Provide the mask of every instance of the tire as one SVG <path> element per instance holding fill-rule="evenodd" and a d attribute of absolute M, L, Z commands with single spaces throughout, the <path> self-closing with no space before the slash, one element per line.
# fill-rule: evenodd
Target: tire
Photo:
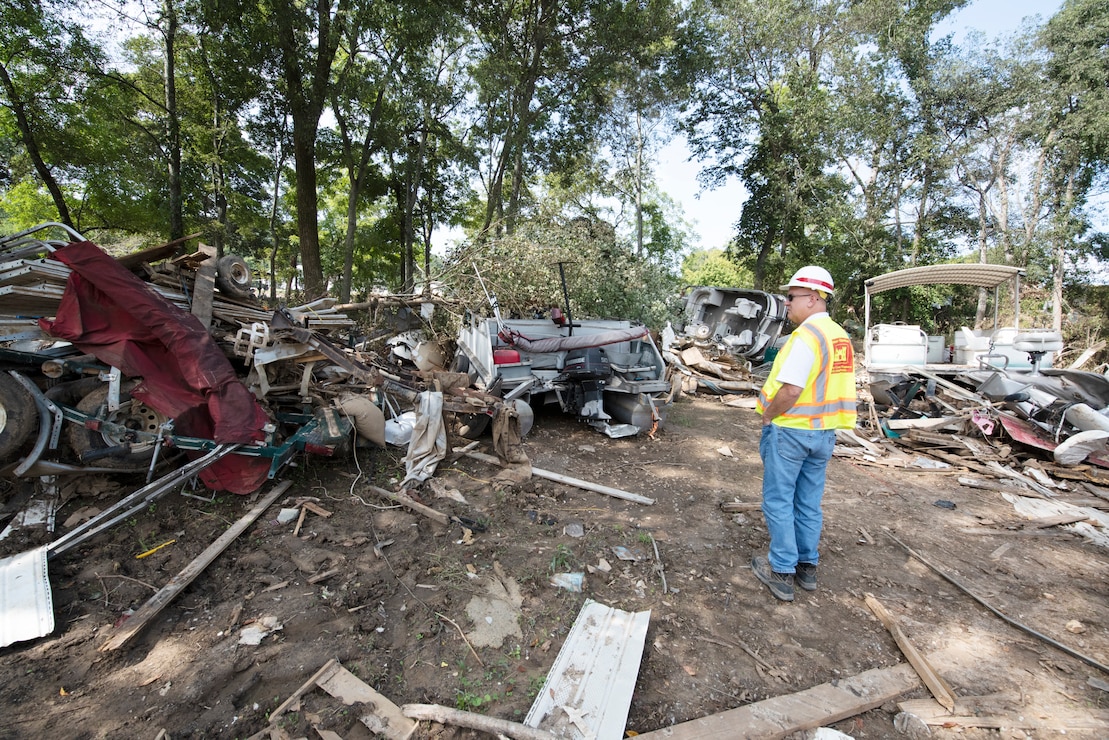
<path fill-rule="evenodd" d="M 460 414 L 459 417 L 460 426 L 458 432 L 460 436 L 466 439 L 475 440 L 480 438 L 489 428 L 490 417 L 485 414 Z"/>
<path fill-rule="evenodd" d="M 138 383 L 132 381 L 122 384 L 120 391 L 120 408 L 114 412 L 107 412 L 108 385 L 104 386 L 86 395 L 77 405 L 77 410 L 102 420 L 125 426 L 129 429 L 157 433 L 158 429 L 169 418 L 131 397 L 130 392 Z M 125 433 L 119 436 L 105 431 L 95 431 L 78 424 L 69 424 L 68 439 L 72 449 L 79 459 L 90 453 L 96 453 L 129 442 Z M 122 468 L 134 468 L 146 465 L 153 456 L 155 448 L 153 440 L 132 444 L 130 453 L 95 458 L 90 464 L 99 467 Z"/>
<path fill-rule="evenodd" d="M 249 298 L 251 293 L 252 276 L 250 268 L 244 259 L 237 255 L 226 255 L 217 261 L 217 274 L 215 280 L 215 284 L 219 291 L 225 295 L 236 298 Z"/>
<path fill-rule="evenodd" d="M 37 430 L 39 417 L 34 398 L 19 382 L 6 372 L 0 372 L 0 464 L 17 453 Z"/>

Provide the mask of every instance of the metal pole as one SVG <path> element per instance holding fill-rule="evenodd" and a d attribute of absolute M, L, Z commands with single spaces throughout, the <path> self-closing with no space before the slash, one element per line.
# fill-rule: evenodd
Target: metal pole
<path fill-rule="evenodd" d="M 569 337 L 573 335 L 573 321 L 564 269 L 565 262 L 558 262 L 561 284 L 564 296 L 565 308 L 569 328 L 568 333 Z"/>

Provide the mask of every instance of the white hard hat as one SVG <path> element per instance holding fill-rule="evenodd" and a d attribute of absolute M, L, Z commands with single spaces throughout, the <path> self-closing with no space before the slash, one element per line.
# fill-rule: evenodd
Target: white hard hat
<path fill-rule="evenodd" d="M 791 287 L 801 287 L 834 295 L 834 282 L 830 273 L 822 267 L 809 265 L 801 268 L 797 271 L 786 285 L 780 286 L 780 290 L 786 290 Z"/>

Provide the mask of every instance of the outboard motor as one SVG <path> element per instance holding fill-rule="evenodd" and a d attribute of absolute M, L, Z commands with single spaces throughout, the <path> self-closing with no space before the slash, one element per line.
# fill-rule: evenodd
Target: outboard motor
<path fill-rule="evenodd" d="M 612 369 L 609 361 L 602 348 L 587 348 L 580 350 L 575 350 L 568 353 L 563 368 L 563 375 L 569 379 L 580 381 L 591 380 L 604 380 L 612 375 Z"/>
<path fill-rule="evenodd" d="M 611 418 L 603 409 L 603 391 L 607 380 L 613 372 L 609 361 L 602 348 L 587 348 L 568 352 L 559 380 L 570 381 L 571 386 L 564 398 L 564 406 L 570 411 L 591 420 L 607 420 Z"/>

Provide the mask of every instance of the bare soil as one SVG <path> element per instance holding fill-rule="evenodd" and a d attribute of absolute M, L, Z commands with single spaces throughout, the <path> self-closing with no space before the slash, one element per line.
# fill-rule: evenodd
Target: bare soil
<path fill-rule="evenodd" d="M 626 728 L 641 733 L 903 662 L 894 640 L 863 602 L 874 593 L 921 652 L 946 651 L 938 669 L 959 697 L 978 697 L 979 713 L 1000 718 L 1000 729 L 932 728 L 938 738 L 1104 738 L 1109 694 L 1093 685 L 1109 679 L 1100 670 L 1004 622 L 901 548 L 890 533 L 1008 616 L 1094 660 L 1109 664 L 1109 580 L 1105 550 L 1062 528 L 1029 529 L 999 493 L 960 487 L 953 473 L 882 468 L 837 456 L 829 468 L 819 589 L 781 604 L 752 576 L 748 562 L 768 545 L 759 510 L 725 514 L 721 503 L 760 501 L 756 414 L 704 395 L 679 400 L 655 438 L 609 439 L 560 414 L 541 411 L 523 446 L 535 467 L 651 497 L 654 505 L 638 504 L 538 477 L 516 484 L 496 480 L 499 468 L 465 457 L 445 463 L 419 493 L 425 504 L 475 523 L 472 531 L 441 525 L 375 495 L 366 483 L 392 490 L 403 474 L 403 450 L 365 450 L 337 459 L 309 458 L 288 473 L 295 485 L 126 646 L 110 653 L 99 650 L 130 610 L 137 609 L 250 508 L 252 498 L 220 495 L 208 502 L 175 494 L 49 564 L 58 629 L 46 638 L 0 650 L 0 738 L 175 738 L 244 738 L 266 728 L 270 713 L 333 657 L 395 703 L 435 703 L 522 722 L 585 598 L 628 611 L 651 610 L 650 627 Z M 317 690 L 275 723 L 292 737 L 317 737 L 313 725 L 353 739 L 371 737 L 354 711 Z M 483 646 L 467 605 L 496 582 L 519 588 L 518 631 L 498 646 Z M 832 725 L 855 738 L 898 738 L 892 702 Z M 90 477 L 58 515 L 59 524 L 83 506 L 104 506 L 130 486 L 111 491 Z M 278 523 L 278 511 L 310 496 L 332 516 L 307 513 L 303 522 Z M 268 619 L 281 626 L 255 645 L 240 644 L 243 629 Z M 583 593 L 551 586 L 552 573 L 585 572 Z M 424 724 L 423 737 L 480 737 L 477 732 Z M 642 559 L 620 560 L 613 549 L 622 546 Z M 928 698 L 923 685 L 903 698 Z M 457 491 L 467 504 L 435 493 Z M 172 540 L 141 560 L 135 556 Z M 580 523 L 582 537 L 566 533 Z"/>

